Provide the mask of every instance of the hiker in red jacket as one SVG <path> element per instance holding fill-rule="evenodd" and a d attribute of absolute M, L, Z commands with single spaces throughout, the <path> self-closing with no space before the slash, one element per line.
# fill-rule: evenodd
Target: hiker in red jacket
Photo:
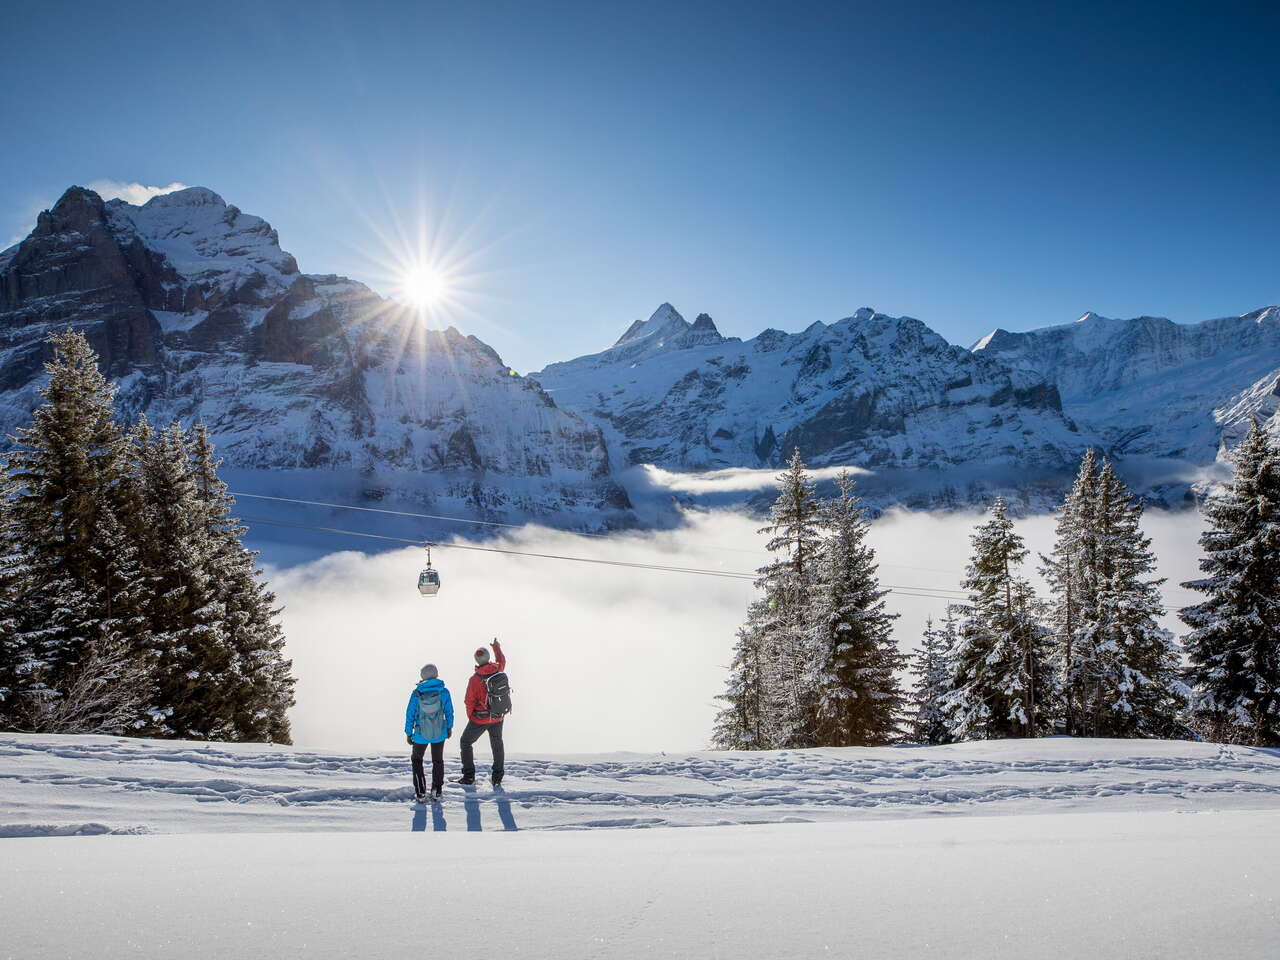
<path fill-rule="evenodd" d="M 459 741 L 463 775 L 456 781 L 464 785 L 475 784 L 475 769 L 473 745 L 486 731 L 489 737 L 493 759 L 491 778 L 492 785 L 497 788 L 503 779 L 504 763 L 503 722 L 511 707 L 509 687 L 505 673 L 506 658 L 496 638 L 492 644 L 493 657 L 484 646 L 475 650 L 476 669 L 467 686 L 465 701 L 468 723 Z"/>

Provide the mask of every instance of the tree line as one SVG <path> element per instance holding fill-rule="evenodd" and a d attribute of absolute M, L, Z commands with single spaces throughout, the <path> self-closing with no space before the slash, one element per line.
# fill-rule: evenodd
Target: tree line
<path fill-rule="evenodd" d="M 894 615 L 887 611 L 865 517 L 847 472 L 836 480 L 836 497 L 821 501 L 797 451 L 779 481 L 780 491 L 764 533 L 775 559 L 760 570 L 759 591 L 740 630 L 714 734 L 715 746 L 730 750 L 885 744 L 896 741 L 938 744 L 965 740 L 1044 736 L 1199 738 L 1265 746 L 1280 745 L 1280 447 L 1255 421 L 1230 456 L 1233 479 L 1206 501 L 1200 578 L 1183 585 L 1205 599 L 1178 612 L 1189 630 L 1180 643 L 1158 624 L 1165 612 L 1150 539 L 1142 531 L 1143 506 L 1109 463 L 1088 450 L 1058 512 L 1053 549 L 1038 560 L 1045 596 L 1038 593 L 1024 572 L 1030 553 L 999 497 L 971 536 L 971 554 L 962 587 L 968 598 L 950 605 L 939 623 L 930 619 L 910 667 L 915 683 L 905 692 L 899 678 L 908 664 L 891 637 Z"/>
<path fill-rule="evenodd" d="M 179 422 L 158 430 L 143 417 L 126 428 L 117 420 L 113 387 L 99 371 L 97 355 L 79 332 L 63 331 L 50 337 L 53 353 L 41 405 L 12 442 L 0 478 L 0 728 L 52 733 L 111 733 L 173 738 L 289 743 L 294 683 L 273 595 L 241 541 L 247 530 L 231 515 L 232 501 L 218 475 L 219 463 L 203 425 L 187 431 Z"/>

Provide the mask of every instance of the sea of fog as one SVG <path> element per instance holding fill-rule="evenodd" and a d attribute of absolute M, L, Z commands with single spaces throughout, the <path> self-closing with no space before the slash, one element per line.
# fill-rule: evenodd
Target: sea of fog
<path fill-rule="evenodd" d="M 298 685 L 293 721 L 296 744 L 357 751 L 394 749 L 403 744 L 402 723 L 407 700 L 423 663 L 434 662 L 460 704 L 475 648 L 497 636 L 508 653 L 515 708 L 507 727 L 508 749 L 515 752 L 682 751 L 706 747 L 735 637 L 755 588 L 747 581 L 441 548 L 434 553 L 444 584 L 437 598 L 420 598 L 415 585 L 424 554 L 412 546 L 378 553 L 336 552 L 300 562 L 284 545 L 265 548 L 263 560 L 279 600 Z M 758 519 L 731 510 L 689 511 L 682 526 L 594 539 L 528 525 L 483 545 L 590 558 L 750 572 L 765 562 Z M 882 582 L 907 588 L 957 588 L 969 553 L 969 538 L 980 514 L 891 511 L 873 522 L 870 538 L 880 560 Z M 1160 559 L 1167 605 L 1173 609 L 1193 599 L 1178 583 L 1196 575 L 1201 519 L 1196 511 L 1168 512 L 1147 512 L 1144 526 Z M 888 598 L 901 647 L 914 651 L 927 617 L 941 617 L 947 601 L 895 593 Z M 1040 514 L 1017 522 L 1032 552 L 1026 571 L 1034 577 L 1037 555 L 1050 549 L 1055 518 Z M 1172 613 L 1164 625 L 1181 632 Z"/>

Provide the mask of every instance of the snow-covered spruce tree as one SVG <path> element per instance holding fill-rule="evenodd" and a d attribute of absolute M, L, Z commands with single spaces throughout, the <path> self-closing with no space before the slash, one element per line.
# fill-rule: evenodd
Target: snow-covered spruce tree
<path fill-rule="evenodd" d="M 814 735 L 821 746 L 869 746 L 885 744 L 899 737 L 905 702 L 895 674 L 904 664 L 891 633 L 896 614 L 887 613 L 883 599 L 889 591 L 880 588 L 874 551 L 866 542 L 868 527 L 850 475 L 843 471 L 837 478 L 838 496 L 823 503 L 820 515 L 823 537 L 812 563 L 811 649 L 820 657 Z"/>
<path fill-rule="evenodd" d="M 951 689 L 950 658 L 957 639 L 953 609 L 949 606 L 940 627 L 935 628 L 931 617 L 927 621 L 920 648 L 917 653 L 912 671 L 917 678 L 913 690 L 912 740 L 924 744 L 943 744 L 951 741 L 945 706 L 946 698 Z"/>
<path fill-rule="evenodd" d="M 154 640 L 152 656 L 156 698 L 149 735 L 196 739 L 234 739 L 234 685 L 227 682 L 235 657 L 224 629 L 224 612 L 213 574 L 214 545 L 209 534 L 204 503 L 200 500 L 185 432 L 176 424 L 156 435 L 143 419 L 134 432 L 145 505 L 140 547 L 149 590 L 148 617 Z"/>
<path fill-rule="evenodd" d="M 66 689 L 91 648 L 99 652 L 120 649 L 122 628 L 117 608 L 120 580 L 134 577 L 125 515 L 137 499 L 132 494 L 127 442 L 114 418 L 114 389 L 98 370 L 96 356 L 81 333 L 67 330 L 50 336 L 53 358 L 46 366 L 49 381 L 41 391 L 44 402 L 33 414 L 31 424 L 19 432 L 6 459 L 0 522 L 3 532 L 6 588 L 17 591 L 5 617 L 0 684 L 6 687 L 5 722 L 22 728 L 25 718 L 45 714 Z"/>
<path fill-rule="evenodd" d="M 1185 641 L 1190 663 L 1188 678 L 1194 689 L 1191 711 L 1196 728 L 1213 741 L 1280 746 L 1280 449 L 1255 420 L 1231 455 L 1235 475 L 1223 493 L 1207 502 L 1204 511 L 1208 525 L 1199 542 L 1205 553 L 1199 565 L 1205 576 L 1183 585 L 1206 595 L 1203 602 L 1180 610 L 1181 619 L 1192 628 Z"/>
<path fill-rule="evenodd" d="M 812 643 L 811 624 L 814 566 L 819 545 L 819 502 L 797 449 L 784 473 L 778 475 L 779 495 L 773 507 L 769 524 L 758 532 L 770 535 L 766 548 L 779 557 L 758 570 L 756 585 L 763 595 L 749 606 L 746 621 L 739 632 L 726 689 L 721 698 L 726 704 L 717 717 L 713 739 L 719 748 L 768 749 L 816 745 L 815 725 L 821 663 Z"/>
<path fill-rule="evenodd" d="M 28 570 L 23 557 L 12 542 L 8 529 L 8 520 L 5 509 L 8 499 L 7 495 L 0 493 L 0 730 L 17 728 L 20 724 L 19 716 L 20 694 L 25 687 L 33 655 L 28 637 L 23 629 L 23 615 Z"/>
<path fill-rule="evenodd" d="M 1041 572 L 1047 582 L 1051 597 L 1048 620 L 1054 644 L 1054 654 L 1061 691 L 1061 708 L 1063 728 L 1067 734 L 1075 734 L 1077 708 L 1083 697 L 1084 681 L 1077 635 L 1086 619 L 1097 614 L 1098 602 L 1096 581 L 1085 574 L 1094 569 L 1097 545 L 1095 532 L 1096 522 L 1098 468 L 1094 451 L 1090 449 L 1084 454 L 1074 483 L 1058 512 L 1055 542 L 1051 555 L 1042 557 Z"/>
<path fill-rule="evenodd" d="M 278 620 L 275 596 L 262 581 L 256 565 L 257 553 L 246 549 L 241 541 L 248 529 L 232 516 L 233 501 L 217 472 L 219 465 L 203 424 L 195 426 L 192 446 L 192 465 L 209 547 L 208 561 L 214 594 L 222 610 L 221 632 L 233 655 L 228 673 L 219 679 L 231 708 L 229 719 L 234 739 L 258 742 L 291 743 L 287 711 L 294 704 L 291 662 L 283 657 L 284 639 Z"/>
<path fill-rule="evenodd" d="M 957 605 L 960 617 L 959 636 L 951 657 L 951 690 L 945 699 L 950 735 L 956 740 L 1037 736 L 1045 728 L 1042 711 L 1053 687 L 1048 655 L 1050 643 L 1047 632 L 1038 619 L 1038 604 L 1028 583 L 1016 573 L 1027 554 L 1022 538 L 1015 533 L 1003 499 L 998 497 L 990 510 L 990 519 L 978 527 L 971 539 L 973 552 L 963 586 L 970 592 L 967 602 Z"/>
<path fill-rule="evenodd" d="M 770 536 L 765 548 L 779 557 L 761 569 L 757 586 L 763 590 L 764 602 L 758 624 L 760 638 L 765 710 L 761 719 L 762 737 L 770 748 L 817 746 L 816 712 L 825 652 L 815 648 L 811 623 L 817 555 L 820 542 L 819 521 L 820 507 L 814 487 L 797 448 L 786 470 L 778 478 L 780 491 L 771 511 L 770 523 L 759 531 Z"/>
<path fill-rule="evenodd" d="M 1153 576 L 1157 562 L 1141 529 L 1142 507 L 1105 459 L 1097 478 L 1097 495 L 1093 518 L 1093 554 L 1083 573 L 1086 589 L 1097 600 L 1081 609 L 1081 624 L 1074 643 L 1076 669 L 1082 685 L 1075 726 L 1080 735 L 1100 737 L 1168 737 L 1178 734 L 1177 717 L 1185 702 L 1185 689 L 1178 677 L 1178 652 L 1170 633 L 1157 624 L 1164 612 L 1159 589 L 1164 580 Z"/>
<path fill-rule="evenodd" d="M 767 745 L 762 727 L 764 712 L 764 676 L 761 639 L 758 625 L 763 616 L 764 601 L 757 600 L 749 606 L 746 622 L 740 627 L 725 692 L 717 698 L 725 702 L 715 721 L 712 741 L 718 749 L 735 750 L 764 749 Z"/>

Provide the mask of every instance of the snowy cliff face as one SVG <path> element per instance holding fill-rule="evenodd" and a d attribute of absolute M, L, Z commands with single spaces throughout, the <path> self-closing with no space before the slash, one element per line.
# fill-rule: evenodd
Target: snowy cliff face
<path fill-rule="evenodd" d="M 1257 416 L 1279 433 L 1280 369 L 1280 307 L 1273 306 L 1243 315 L 1185 325 L 1150 316 L 1120 321 L 1088 313 L 1074 323 L 1017 334 L 998 329 L 974 345 L 974 353 L 992 358 L 1056 384 L 1068 414 L 1099 437 L 1101 445 L 1119 455 L 1182 459 L 1198 464 L 1209 463 L 1241 436 L 1249 418 Z"/>
<path fill-rule="evenodd" d="M 369 494 L 498 518 L 543 517 L 578 526 L 603 526 L 626 519 L 627 494 L 614 481 L 601 430 L 558 408 L 535 382 L 512 375 L 492 348 L 455 330 L 425 330 L 414 315 L 347 278 L 302 274 L 268 223 L 228 205 L 212 191 L 197 187 L 157 197 L 140 207 L 72 187 L 40 220 L 29 238 L 0 254 L 0 431 L 8 435 L 24 424 L 36 403 L 49 330 L 69 326 L 82 330 L 101 355 L 104 368 L 118 383 L 120 404 L 129 415 L 144 412 L 157 423 L 177 418 L 206 423 L 229 467 L 261 471 L 340 471 L 359 478 L 359 487 Z"/>
<path fill-rule="evenodd" d="M 889 317 L 866 308 L 829 326 L 818 322 L 796 335 L 768 329 L 750 341 L 722 337 L 705 313 L 692 325 L 665 303 L 646 321 L 635 323 L 614 346 L 600 353 L 553 365 L 533 375 L 561 406 L 596 420 L 630 464 L 651 463 L 674 470 L 776 465 L 797 446 L 810 465 L 853 465 L 880 470 L 935 470 L 959 465 L 1065 467 L 1087 443 L 1061 411 L 1057 391 L 1034 372 L 1008 369 L 1002 362 L 949 344 L 916 319 Z"/>

